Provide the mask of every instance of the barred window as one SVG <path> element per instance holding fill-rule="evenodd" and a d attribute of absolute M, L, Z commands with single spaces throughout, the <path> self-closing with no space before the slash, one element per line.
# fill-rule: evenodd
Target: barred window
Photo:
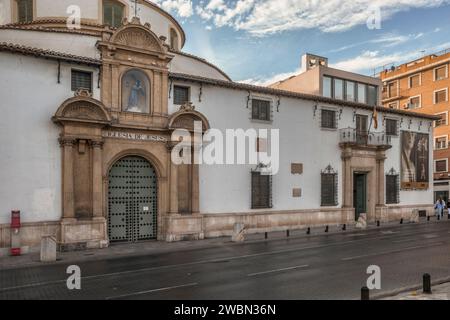
<path fill-rule="evenodd" d="M 338 175 L 336 171 L 329 165 L 321 174 L 321 206 L 334 206 L 338 205 L 338 200 L 337 202 L 338 194 Z"/>
<path fill-rule="evenodd" d="M 270 116 L 270 101 L 266 100 L 264 100 L 252 99 L 252 119 L 257 120 L 270 121 L 271 117 Z"/>
<path fill-rule="evenodd" d="M 337 127 L 336 115 L 336 111 L 323 109 L 321 111 L 321 127 L 323 128 L 336 129 Z"/>
<path fill-rule="evenodd" d="M 76 70 L 72 70 L 71 77 L 71 89 L 72 91 L 76 91 L 79 89 L 84 89 L 88 90 L 92 93 L 92 74 L 93 73 L 84 71 Z"/>
<path fill-rule="evenodd" d="M 272 208 L 272 186 L 271 175 L 264 175 L 260 173 L 262 172 L 256 171 L 251 171 L 251 205 L 252 209 L 261 209 Z"/>
<path fill-rule="evenodd" d="M 386 127 L 386 134 L 389 135 L 395 136 L 398 135 L 397 130 L 398 130 L 397 121 L 398 120 L 390 119 L 386 119 L 385 125 Z"/>
<path fill-rule="evenodd" d="M 18 22 L 24 23 L 33 21 L 33 0 L 17 0 L 17 16 Z"/>
<path fill-rule="evenodd" d="M 175 86 L 174 87 L 174 104 L 177 105 L 183 105 L 188 102 L 190 101 L 189 92 L 189 87 Z"/>
<path fill-rule="evenodd" d="M 400 191 L 399 175 L 394 171 L 396 170 L 392 169 L 391 170 L 386 176 L 386 204 L 397 204 L 400 202 L 399 199 L 399 189 Z"/>
<path fill-rule="evenodd" d="M 124 6 L 118 2 L 117 1 L 109 0 L 105 0 L 103 3 L 103 23 L 112 27 L 117 28 L 121 26 L 124 15 Z"/>

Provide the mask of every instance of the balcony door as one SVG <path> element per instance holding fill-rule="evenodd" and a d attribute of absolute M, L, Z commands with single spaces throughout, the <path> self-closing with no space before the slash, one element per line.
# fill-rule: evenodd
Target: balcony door
<path fill-rule="evenodd" d="M 357 114 L 356 117 L 356 127 L 357 143 L 360 144 L 367 144 L 368 132 L 368 116 L 364 115 Z"/>

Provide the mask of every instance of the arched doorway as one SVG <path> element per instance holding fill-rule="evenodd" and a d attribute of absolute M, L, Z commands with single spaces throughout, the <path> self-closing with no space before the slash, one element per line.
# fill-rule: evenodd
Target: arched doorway
<path fill-rule="evenodd" d="M 111 168 L 109 173 L 108 196 L 108 214 L 109 212 L 108 226 L 109 240 L 112 242 L 125 241 L 136 242 L 142 240 L 157 239 L 158 184 L 156 170 L 146 159 L 136 156 L 127 156 L 117 161 Z"/>

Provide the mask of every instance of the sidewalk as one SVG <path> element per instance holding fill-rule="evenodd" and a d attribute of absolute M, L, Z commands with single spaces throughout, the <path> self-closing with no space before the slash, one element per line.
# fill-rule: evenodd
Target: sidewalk
<path fill-rule="evenodd" d="M 155 241 L 148 241 L 136 243 L 127 243 L 113 244 L 108 247 L 109 248 L 67 252 L 57 252 L 57 262 L 49 264 L 65 264 L 73 262 L 78 262 L 110 259 L 123 257 L 142 256 L 170 252 L 174 252 L 186 250 L 210 248 L 237 245 L 242 244 L 231 242 L 231 237 L 221 237 L 202 240 L 173 242 Z M 378 229 L 382 232 L 391 233 L 390 228 L 403 226 L 397 222 L 386 223 L 378 227 L 374 224 L 370 224 L 367 229 L 357 229 L 352 225 L 346 225 L 346 231 L 342 231 L 342 226 L 330 226 L 328 234 L 325 231 L 325 226 L 311 228 L 310 235 L 305 234 L 307 229 L 290 230 L 289 237 L 294 239 L 346 233 L 357 232 L 358 236 L 368 230 Z M 33 248 L 28 254 L 17 257 L 5 256 L 7 257 L 0 257 L 0 270 L 37 266 L 45 264 L 40 261 L 40 257 L 39 248 Z M 268 232 L 266 241 L 264 233 L 251 234 L 245 235 L 245 242 L 252 242 L 282 240 L 287 238 L 287 231 Z M 427 223 L 426 218 L 421 218 L 419 224 L 435 223 L 434 219 Z M 412 223 L 404 222 L 403 227 Z"/>
<path fill-rule="evenodd" d="M 389 297 L 385 297 L 379 300 L 450 300 L 450 282 L 446 282 L 436 286 L 432 286 L 432 294 L 424 294 L 421 287 L 415 290 L 409 290 L 405 292 L 395 295 Z"/>

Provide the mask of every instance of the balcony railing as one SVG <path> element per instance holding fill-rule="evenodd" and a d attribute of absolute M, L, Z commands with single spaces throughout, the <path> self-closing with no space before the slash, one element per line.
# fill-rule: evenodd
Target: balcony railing
<path fill-rule="evenodd" d="M 360 131 L 353 128 L 349 128 L 345 129 L 340 129 L 340 143 L 348 143 L 365 146 L 391 146 L 391 136 L 385 134 L 385 132 L 372 132 L 370 133 L 366 131 Z"/>

